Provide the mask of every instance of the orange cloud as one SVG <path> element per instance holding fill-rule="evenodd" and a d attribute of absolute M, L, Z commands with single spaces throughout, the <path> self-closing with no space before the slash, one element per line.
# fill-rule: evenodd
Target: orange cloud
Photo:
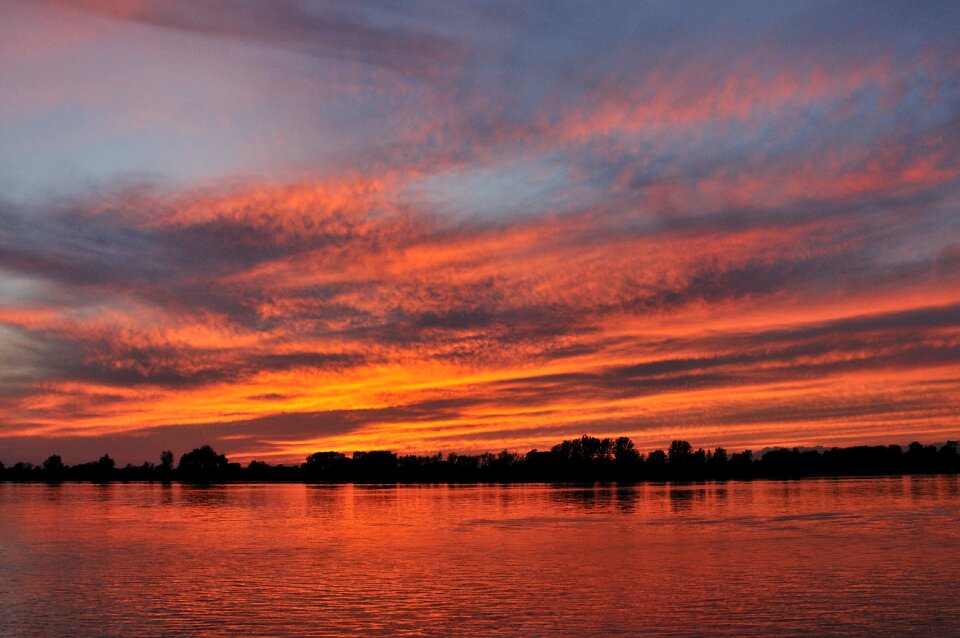
<path fill-rule="evenodd" d="M 12 307 L 0 313 L 3 324 L 34 341 L 48 356 L 5 409 L 4 432 L 13 437 L 104 437 L 169 428 L 200 428 L 242 457 L 296 458 L 315 448 L 481 449 L 538 445 L 583 431 L 632 434 L 642 445 L 658 445 L 680 434 L 706 443 L 756 447 L 775 442 L 835 442 L 938 435 L 958 425 L 955 398 L 960 332 L 960 270 L 948 251 L 916 264 L 869 269 L 873 217 L 805 217 L 771 223 L 763 218 L 724 228 L 708 218 L 676 228 L 646 229 L 637 215 L 597 216 L 593 212 L 467 225 L 390 208 L 388 187 L 376 182 L 351 182 L 341 186 L 254 187 L 222 194 L 198 193 L 136 201 L 142 215 L 117 215 L 118 204 L 85 214 L 91 229 L 134 236 L 150 266 L 103 278 L 103 261 L 122 269 L 126 254 L 87 254 L 72 271 L 49 277 L 48 286 L 72 293 L 56 306 Z"/>

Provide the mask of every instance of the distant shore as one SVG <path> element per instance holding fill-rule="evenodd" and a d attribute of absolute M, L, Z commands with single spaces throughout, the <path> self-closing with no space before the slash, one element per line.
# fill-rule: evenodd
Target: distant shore
<path fill-rule="evenodd" d="M 448 483 L 561 483 L 683 481 L 739 479 L 948 474 L 960 473 L 960 443 L 952 440 L 941 445 L 861 446 L 815 450 L 777 448 L 756 456 L 749 450 L 730 454 L 722 447 L 695 450 L 689 442 L 676 439 L 668 449 L 641 454 L 628 437 L 604 438 L 585 436 L 561 442 L 546 451 L 532 450 L 525 454 L 506 451 L 474 455 L 399 455 L 391 451 L 319 452 L 309 455 L 301 465 L 272 465 L 256 460 L 243 467 L 206 445 L 183 455 L 175 466 L 172 452 L 162 452 L 159 464 L 149 463 L 119 467 L 108 454 L 93 462 L 67 466 L 59 455 L 51 455 L 40 466 L 20 461 L 9 468 L 0 461 L 0 482 L 78 482 L 283 483 L 380 483 L 423 484 Z"/>

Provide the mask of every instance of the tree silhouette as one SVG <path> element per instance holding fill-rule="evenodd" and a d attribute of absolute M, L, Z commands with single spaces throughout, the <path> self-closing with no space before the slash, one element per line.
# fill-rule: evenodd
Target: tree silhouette
<path fill-rule="evenodd" d="M 642 461 L 640 453 L 636 449 L 632 440 L 625 436 L 621 436 L 616 439 L 613 444 L 613 460 L 615 468 L 615 479 L 622 481 L 628 481 L 637 476 L 639 472 Z"/>
<path fill-rule="evenodd" d="M 639 454 L 632 440 L 624 435 L 614 440 L 613 451 L 614 460 L 620 463 L 630 463 L 634 462 L 639 458 Z"/>
<path fill-rule="evenodd" d="M 362 451 L 354 452 L 352 459 L 351 466 L 354 471 L 354 479 L 361 482 L 386 483 L 395 482 L 397 478 L 398 458 L 394 452 L 382 451 Z"/>
<path fill-rule="evenodd" d="M 182 455 L 177 468 L 177 474 L 180 481 L 198 483 L 221 481 L 226 479 L 229 464 L 225 455 L 219 454 L 209 445 L 205 445 Z"/>
<path fill-rule="evenodd" d="M 922 473 L 932 471 L 936 464 L 937 449 L 931 445 L 925 446 L 915 440 L 909 445 L 905 456 L 908 467 L 911 472 Z"/>
<path fill-rule="evenodd" d="M 680 481 L 718 479 L 790 478 L 812 476 L 831 476 L 960 473 L 960 444 L 955 439 L 938 446 L 914 442 L 905 450 L 900 446 L 857 446 L 826 449 L 774 448 L 756 456 L 749 449 L 729 455 L 722 446 L 708 452 L 683 440 L 673 440 L 668 452 L 654 450 L 644 457 L 628 437 L 601 438 L 585 436 L 560 442 L 547 452 L 534 449 L 523 455 L 509 450 L 473 455 L 455 453 L 399 456 L 387 450 L 357 451 L 351 457 L 340 452 L 322 451 L 310 454 L 301 466 L 270 465 L 261 461 L 251 461 L 245 469 L 207 445 L 182 455 L 175 471 L 171 451 L 162 452 L 159 467 L 146 463 L 118 468 L 110 455 L 102 455 L 99 460 L 67 467 L 59 455 L 51 455 L 38 468 L 25 461 L 8 468 L 0 464 L 0 481 L 148 481 L 177 479 L 184 482 L 247 481 L 310 481 L 378 483 L 585 482 L 664 480 Z"/>
<path fill-rule="evenodd" d="M 168 481 L 172 479 L 173 475 L 173 471 L 174 457 L 173 452 L 169 450 L 164 450 L 160 456 L 160 464 L 156 469 L 158 477 L 161 481 Z"/>
<path fill-rule="evenodd" d="M 662 449 L 658 449 L 651 452 L 647 457 L 645 464 L 645 477 L 654 480 L 662 480 L 666 478 L 667 464 L 667 455 Z"/>
<path fill-rule="evenodd" d="M 61 456 L 54 454 L 45 459 L 42 464 L 45 480 L 53 482 L 60 481 L 64 478 L 65 468 Z"/>
<path fill-rule="evenodd" d="M 112 478 L 115 467 L 115 461 L 108 455 L 103 455 L 96 463 L 93 468 L 94 472 L 93 479 L 98 482 L 109 482 Z"/>
<path fill-rule="evenodd" d="M 673 440 L 668 451 L 669 462 L 671 467 L 680 467 L 688 463 L 692 454 L 692 445 L 687 440 Z"/>
<path fill-rule="evenodd" d="M 344 480 L 350 473 L 352 460 L 344 454 L 339 452 L 318 452 L 308 456 L 305 463 L 301 466 L 308 480 L 317 481 L 333 481 Z"/>
<path fill-rule="evenodd" d="M 960 467 L 960 442 L 951 440 L 947 442 L 939 449 L 937 463 L 939 471 L 944 471 L 949 472 L 953 468 Z"/>

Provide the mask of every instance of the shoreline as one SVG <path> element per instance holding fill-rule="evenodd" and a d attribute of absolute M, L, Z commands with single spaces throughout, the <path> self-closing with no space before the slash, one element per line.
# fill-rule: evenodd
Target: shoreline
<path fill-rule="evenodd" d="M 718 478 L 617 481 L 594 480 L 576 481 L 546 481 L 540 480 L 518 481 L 407 481 L 385 482 L 283 480 L 249 480 L 194 482 L 177 480 L 166 481 L 152 480 L 124 480 L 98 481 L 71 479 L 56 481 L 2 479 L 0 484 L 53 486 L 72 485 L 110 486 L 115 485 L 143 485 L 209 487 L 273 485 L 297 485 L 330 487 L 337 486 L 355 486 L 376 488 L 399 487 L 467 487 L 496 486 L 500 487 L 521 486 L 567 487 L 585 488 L 612 487 L 620 488 L 648 485 L 665 486 L 675 486 L 732 483 L 771 482 L 800 482 L 822 480 L 852 480 L 960 476 L 960 471 L 886 474 L 863 474 L 737 477 Z"/>

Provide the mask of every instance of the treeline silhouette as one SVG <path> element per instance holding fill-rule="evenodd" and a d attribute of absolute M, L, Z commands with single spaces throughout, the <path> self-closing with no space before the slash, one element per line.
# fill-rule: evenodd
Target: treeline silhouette
<path fill-rule="evenodd" d="M 197 483 L 220 482 L 452 483 L 693 481 L 736 479 L 960 473 L 960 444 L 955 440 L 939 446 L 911 443 L 905 450 L 900 446 L 857 446 L 824 450 L 774 449 L 756 458 L 750 450 L 729 454 L 722 446 L 712 450 L 694 449 L 687 440 L 674 440 L 667 451 L 658 449 L 646 454 L 640 453 L 628 437 L 602 438 L 587 436 L 563 441 L 547 451 L 532 450 L 524 455 L 505 450 L 496 454 L 398 455 L 389 451 L 359 451 L 349 456 L 339 452 L 326 451 L 310 454 L 302 465 L 272 465 L 255 460 L 243 467 L 206 445 L 182 455 L 175 467 L 173 452 L 163 451 L 159 464 L 148 463 L 118 467 L 108 454 L 93 462 L 66 466 L 59 455 L 51 455 L 39 466 L 23 462 L 7 467 L 0 461 L 0 481 L 37 482 L 87 481 L 104 483 L 114 481 L 148 481 Z"/>

